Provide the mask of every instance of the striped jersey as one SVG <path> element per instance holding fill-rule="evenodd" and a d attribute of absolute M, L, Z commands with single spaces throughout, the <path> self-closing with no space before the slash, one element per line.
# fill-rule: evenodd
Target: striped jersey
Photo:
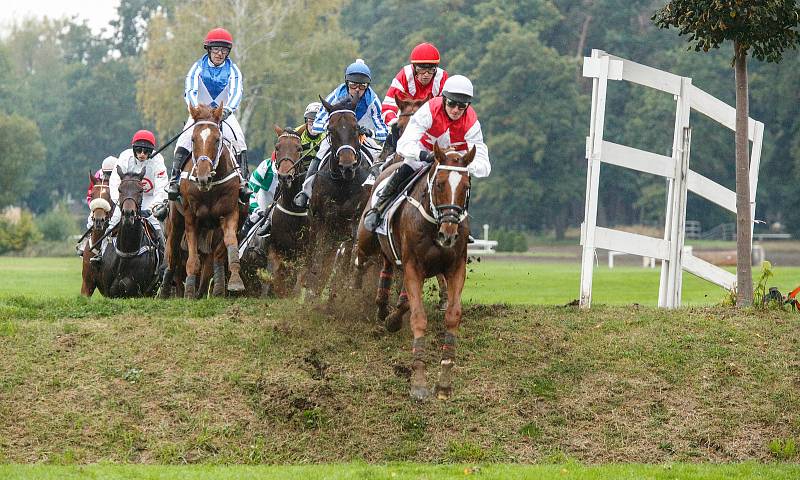
<path fill-rule="evenodd" d="M 398 108 L 395 100 L 397 93 L 402 92 L 416 100 L 423 99 L 429 95 L 432 97 L 436 97 L 440 95 L 448 75 L 446 71 L 437 67 L 436 71 L 430 83 L 423 85 L 416 80 L 414 73 L 413 65 L 409 64 L 404 67 L 398 73 L 393 80 L 383 100 L 382 107 L 382 118 L 387 125 L 397 118 Z"/>
<path fill-rule="evenodd" d="M 213 65 L 208 56 L 204 56 L 194 63 L 187 74 L 185 81 L 185 101 L 189 107 L 204 104 L 216 107 L 221 104 L 232 111 L 236 111 L 242 99 L 243 89 L 243 77 L 237 65 L 228 58 L 218 67 Z"/>
<path fill-rule="evenodd" d="M 388 129 L 381 116 L 381 106 L 377 96 L 372 88 L 368 87 L 359 101 L 356 107 L 355 113 L 359 125 L 372 130 L 374 134 L 373 139 L 379 142 L 385 141 L 388 133 Z M 326 132 L 329 114 L 325 108 L 321 108 L 318 112 L 311 130 L 311 134 L 318 134 Z M 344 82 L 340 86 L 335 89 L 326 97 L 326 101 L 331 104 L 337 104 L 349 96 L 348 88 Z"/>

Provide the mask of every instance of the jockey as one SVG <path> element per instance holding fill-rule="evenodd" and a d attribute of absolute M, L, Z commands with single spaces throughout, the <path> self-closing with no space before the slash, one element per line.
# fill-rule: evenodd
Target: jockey
<path fill-rule="evenodd" d="M 206 35 L 203 45 L 207 53 L 192 65 L 186 77 L 184 98 L 188 107 L 206 104 L 215 108 L 223 104 L 222 129 L 223 137 L 232 143 L 238 163 L 241 168 L 241 183 L 240 198 L 246 202 L 250 194 L 246 181 L 248 177 L 247 148 L 243 132 L 234 113 L 239 106 L 243 95 L 243 77 L 238 67 L 228 57 L 233 44 L 233 39 L 230 33 L 222 28 L 214 28 Z M 190 127 L 194 121 L 190 116 L 184 127 L 185 131 L 179 138 L 176 145 L 168 191 L 169 200 L 176 200 L 179 196 L 179 179 L 184 163 L 191 156 L 192 140 L 192 131 Z"/>
<path fill-rule="evenodd" d="M 270 224 L 270 218 L 267 214 L 275 198 L 278 182 L 274 169 L 275 151 L 271 157 L 262 161 L 251 176 L 248 184 L 253 193 L 250 197 L 249 214 L 239 233 L 241 237 L 245 236 L 254 225 L 258 222 L 260 217 L 267 216 L 265 223 L 259 230 L 258 234 L 262 236 L 269 232 Z M 321 102 L 313 102 L 307 105 L 304 114 L 305 124 L 300 125 L 294 129 L 295 133 L 305 127 L 300 137 L 302 150 L 300 158 L 315 158 L 321 142 L 325 137 L 325 132 L 315 135 L 309 133 L 318 112 L 322 107 Z"/>
<path fill-rule="evenodd" d="M 470 175 L 480 178 L 488 176 L 491 170 L 488 154 L 488 149 L 483 139 L 480 123 L 475 112 L 470 105 L 473 98 L 473 85 L 466 76 L 456 75 L 447 79 L 443 89 L 442 96 L 432 99 L 422 106 L 411 118 L 397 146 L 397 153 L 404 158 L 403 165 L 396 170 L 378 196 L 375 206 L 368 211 L 364 219 L 364 226 L 372 232 L 380 225 L 381 216 L 405 183 L 421 168 L 433 161 L 432 151 L 434 142 L 443 148 L 451 147 L 463 154 L 475 145 L 477 154 L 467 168 Z"/>
<path fill-rule="evenodd" d="M 380 114 L 380 105 L 377 95 L 370 86 L 371 74 L 369 67 L 360 58 L 346 68 L 344 82 L 327 96 L 326 101 L 331 104 L 337 104 L 349 96 L 359 100 L 354 111 L 359 125 L 359 132 L 367 138 L 363 143 L 366 149 L 378 153 L 382 148 L 375 142 L 384 142 L 387 136 L 387 128 Z M 318 170 L 323 159 L 328 155 L 330 148 L 330 141 L 327 136 L 321 143 L 315 159 L 311 163 L 307 172 L 302 191 L 296 195 L 294 201 L 295 205 L 301 208 L 306 208 L 312 192 L 313 179 Z M 324 133 L 327 128 L 329 113 L 322 107 L 317 114 L 310 133 L 316 135 Z"/>
<path fill-rule="evenodd" d="M 382 103 L 382 116 L 387 126 L 392 126 L 397 122 L 398 109 L 395 98 L 401 92 L 416 100 L 424 99 L 429 96 L 436 97 L 441 94 L 442 88 L 448 77 L 447 72 L 438 66 L 440 62 L 440 55 L 435 46 L 429 43 L 422 43 L 414 47 L 410 55 L 410 64 L 405 66 L 397 73 L 390 86 Z"/>
<path fill-rule="evenodd" d="M 138 172 L 144 169 L 145 174 L 142 180 L 143 194 L 140 215 L 148 220 L 156 234 L 157 246 L 162 255 L 164 250 L 164 238 L 160 224 L 150 213 L 153 206 L 163 203 L 167 197 L 166 188 L 168 184 L 168 179 L 163 157 L 159 154 L 149 158 L 156 146 L 155 136 L 149 130 L 139 130 L 134 134 L 131 144 L 131 148 L 124 150 L 118 157 L 117 165 L 124 173 Z M 115 168 L 110 177 L 110 194 L 113 202 L 118 203 L 121 178 Z M 121 208 L 116 208 L 109 224 L 109 230 L 115 227 L 121 219 Z M 94 263 L 99 262 L 102 255 L 98 252 L 97 256 L 90 260 Z"/>

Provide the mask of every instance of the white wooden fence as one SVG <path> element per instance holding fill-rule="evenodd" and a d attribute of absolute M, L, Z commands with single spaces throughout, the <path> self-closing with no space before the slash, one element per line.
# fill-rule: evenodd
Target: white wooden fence
<path fill-rule="evenodd" d="M 691 191 L 732 212 L 736 212 L 735 193 L 719 184 L 689 169 L 689 161 L 691 140 L 690 113 L 695 110 L 735 131 L 735 109 L 693 85 L 691 78 L 679 76 L 608 54 L 600 50 L 593 50 L 591 56 L 584 58 L 583 76 L 593 79 L 590 132 L 586 142 L 586 157 L 588 161 L 585 212 L 581 233 L 582 256 L 580 306 L 587 309 L 591 304 L 593 268 L 596 248 L 662 259 L 658 306 L 675 309 L 681 305 L 682 269 L 727 289 L 735 287 L 736 275 L 684 252 L 684 244 L 687 191 Z M 671 157 L 661 155 L 606 141 L 603 137 L 608 80 L 624 80 L 674 95 L 677 104 Z M 603 162 L 668 178 L 665 230 L 663 239 L 634 234 L 597 226 L 597 211 L 600 167 Z M 750 163 L 750 192 L 751 214 L 755 213 L 755 202 L 764 124 L 748 118 L 748 137 L 752 144 Z"/>

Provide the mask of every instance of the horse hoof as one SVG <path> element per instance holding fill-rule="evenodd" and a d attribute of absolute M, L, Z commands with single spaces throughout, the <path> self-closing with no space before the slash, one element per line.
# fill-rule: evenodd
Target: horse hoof
<path fill-rule="evenodd" d="M 240 277 L 232 274 L 227 287 L 228 291 L 236 292 L 240 292 L 246 289 L 245 288 L 244 284 Z"/>
<path fill-rule="evenodd" d="M 430 395 L 429 389 L 425 386 L 416 386 L 412 385 L 411 387 L 410 394 L 413 400 L 421 402 L 427 400 Z"/>
<path fill-rule="evenodd" d="M 195 299 L 196 295 L 195 294 L 195 289 L 193 288 L 186 288 L 184 292 L 184 298 L 187 299 Z"/>
<path fill-rule="evenodd" d="M 438 400 L 445 400 L 449 399 L 452 393 L 452 387 L 450 386 L 444 387 L 436 384 L 435 391 Z"/>
<path fill-rule="evenodd" d="M 385 326 L 387 331 L 392 333 L 396 332 L 400 330 L 402 326 L 402 316 L 395 312 L 386 317 Z"/>

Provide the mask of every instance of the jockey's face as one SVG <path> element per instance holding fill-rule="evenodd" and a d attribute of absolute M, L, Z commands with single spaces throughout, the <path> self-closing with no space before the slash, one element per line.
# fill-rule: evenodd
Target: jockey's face
<path fill-rule="evenodd" d="M 209 57 L 211 61 L 215 66 L 219 66 L 224 62 L 228 55 L 231 50 L 226 47 L 209 47 L 208 49 Z"/>
<path fill-rule="evenodd" d="M 355 99 L 360 100 L 363 96 L 365 92 L 369 85 L 368 83 L 356 82 L 348 81 L 347 84 L 349 94 L 355 98 Z"/>
<path fill-rule="evenodd" d="M 152 154 L 153 149 L 148 147 L 134 146 L 133 149 L 134 155 L 138 161 L 144 161 L 148 159 L 151 152 Z"/>
<path fill-rule="evenodd" d="M 414 66 L 415 76 L 416 80 L 422 85 L 427 85 L 430 83 L 434 76 L 437 68 L 436 65 L 430 64 L 418 64 Z"/>
<path fill-rule="evenodd" d="M 310 132 L 314 122 L 315 118 L 311 117 L 313 118 L 306 118 L 305 121 L 308 133 L 309 132 Z"/>
<path fill-rule="evenodd" d="M 469 105 L 469 103 L 456 102 L 449 99 L 445 98 L 445 110 L 449 118 L 454 121 L 460 119 L 463 115 Z"/>

